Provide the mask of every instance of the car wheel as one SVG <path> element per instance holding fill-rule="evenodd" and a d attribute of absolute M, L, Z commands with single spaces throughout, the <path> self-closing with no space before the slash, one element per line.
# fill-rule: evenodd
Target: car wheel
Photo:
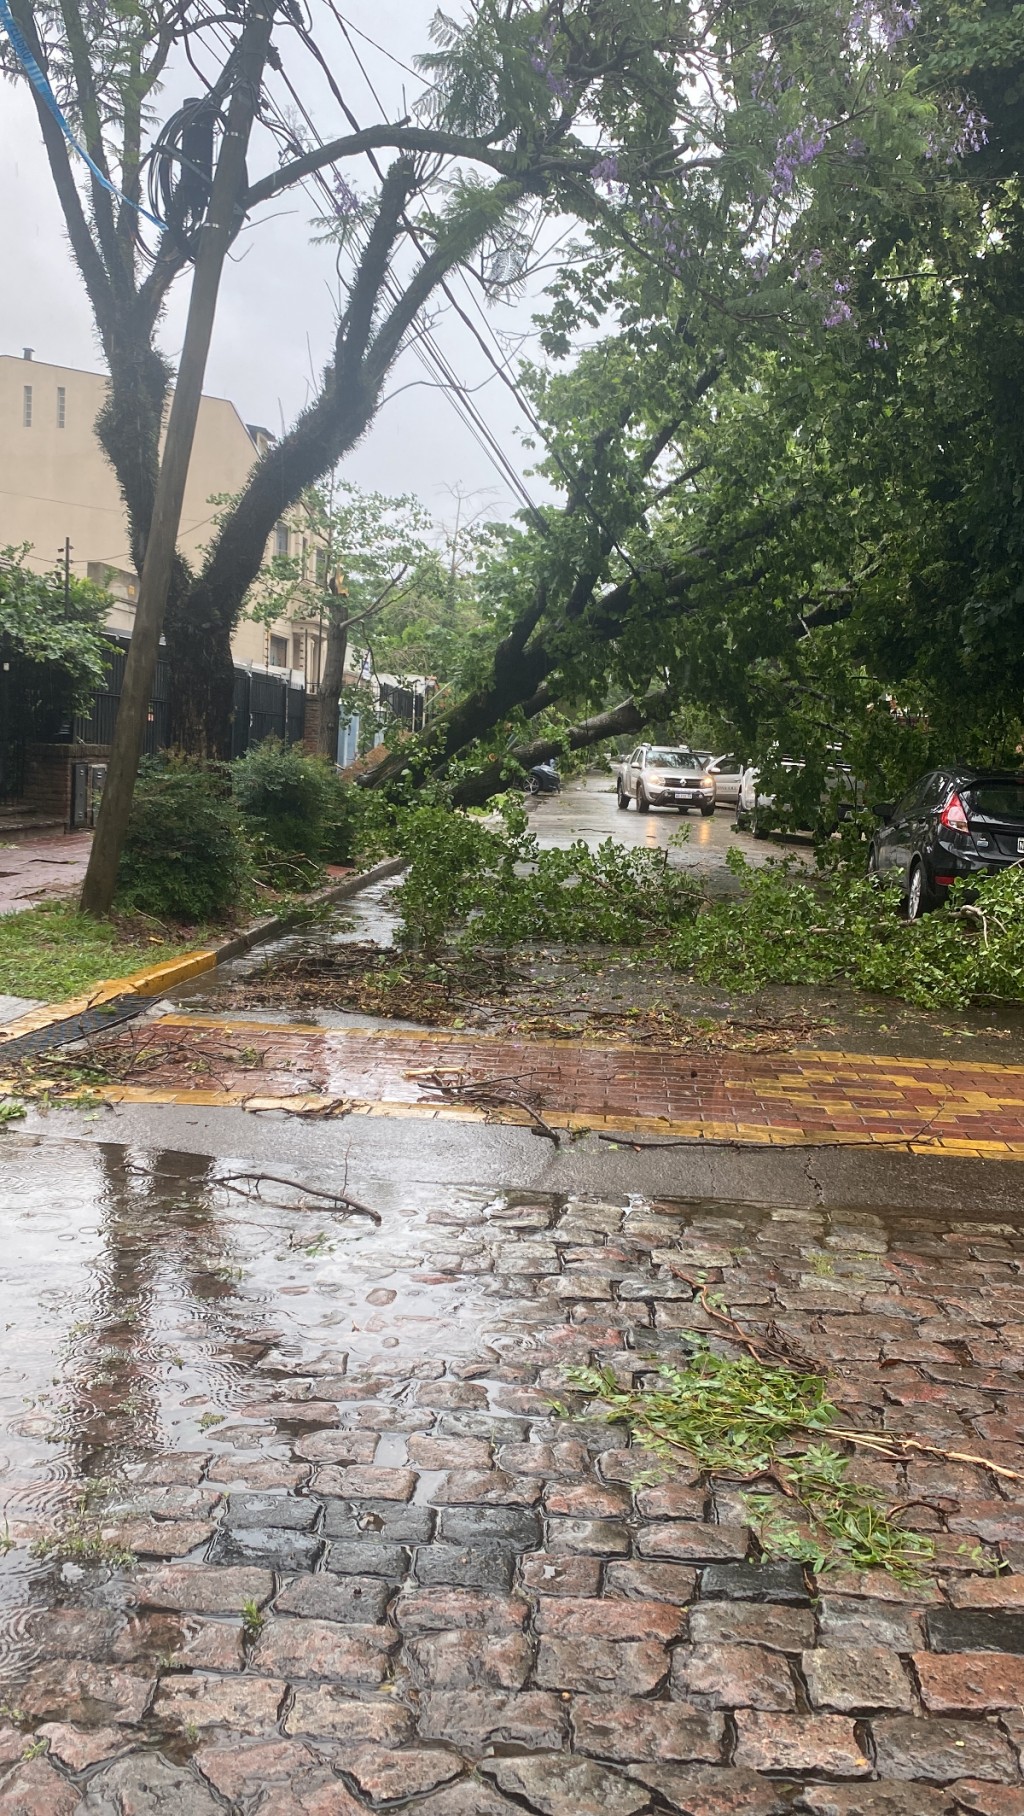
<path fill-rule="evenodd" d="M 715 811 L 715 807 L 713 803 L 710 805 L 702 805 L 700 810 L 702 817 L 708 818 L 713 816 Z"/>
<path fill-rule="evenodd" d="M 750 823 L 750 830 L 754 838 L 758 840 L 765 840 L 768 836 L 768 830 L 756 817 L 752 817 Z"/>
<path fill-rule="evenodd" d="M 636 799 L 638 812 L 647 813 L 650 811 L 650 803 L 642 784 L 637 787 Z"/>
<path fill-rule="evenodd" d="M 677 806 L 677 813 L 681 815 L 688 815 L 689 811 L 689 806 L 681 804 Z"/>
<path fill-rule="evenodd" d="M 909 921 L 916 921 L 936 905 L 928 886 L 923 864 L 920 859 L 915 859 L 912 863 L 909 874 L 906 898 L 906 916 Z"/>
<path fill-rule="evenodd" d="M 629 806 L 629 799 L 623 788 L 621 781 L 617 782 L 617 806 L 620 811 L 627 811 Z"/>
<path fill-rule="evenodd" d="M 529 779 L 529 793 L 534 796 L 539 795 L 541 791 L 541 785 L 539 781 L 536 777 L 532 776 Z"/>

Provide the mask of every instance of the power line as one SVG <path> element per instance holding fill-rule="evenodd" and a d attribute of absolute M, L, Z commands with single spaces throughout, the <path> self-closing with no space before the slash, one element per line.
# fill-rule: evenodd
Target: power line
<path fill-rule="evenodd" d="M 496 437 L 470 397 L 447 357 L 436 344 L 429 330 L 424 328 L 410 344 L 410 349 L 445 392 L 452 407 L 499 475 L 542 527 L 546 527 L 542 513 Z M 322 148 L 324 142 L 305 104 L 282 66 L 278 72 L 314 142 Z M 324 59 L 301 26 L 296 26 L 300 36 L 315 56 L 324 72 L 337 99 L 349 118 L 353 119 Z M 277 103 L 268 98 L 268 110 L 276 117 L 277 127 L 267 121 L 272 131 L 280 130 L 294 149 L 303 149 Z M 322 169 L 310 174 L 331 211 L 335 213 L 335 199 Z M 388 277 L 382 286 L 393 305 L 400 300 L 401 293 Z M 228 43 L 219 23 L 211 18 L 209 23 L 224 46 Z M 309 183 L 304 179 L 302 186 L 309 192 Z M 370 157 L 379 174 L 379 165 Z"/>
<path fill-rule="evenodd" d="M 498 352 L 497 358 L 480 332 L 459 303 L 447 279 L 442 279 L 439 287 L 456 313 L 472 335 L 497 376 L 509 391 L 534 433 L 538 435 L 574 495 L 578 497 L 598 528 L 621 558 L 636 581 L 640 576 L 630 558 L 589 497 L 580 472 L 570 468 L 550 440 L 543 424 L 517 382 L 507 371 L 507 360 L 485 313 L 462 273 L 464 286 Z M 326 1 L 338 24 L 382 118 L 386 120 L 387 112 L 362 58 L 351 39 L 348 25 L 333 0 Z M 424 256 L 422 243 L 413 224 L 403 215 L 405 226 L 420 254 Z M 338 99 L 356 130 L 357 123 L 336 89 Z M 370 161 L 379 177 L 382 173 L 376 159 L 371 152 Z"/>

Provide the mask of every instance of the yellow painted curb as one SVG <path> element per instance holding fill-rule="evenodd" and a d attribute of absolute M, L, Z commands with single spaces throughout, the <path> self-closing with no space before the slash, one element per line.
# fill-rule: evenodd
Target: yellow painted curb
<path fill-rule="evenodd" d="M 958 1139 L 954 1136 L 908 1136 L 877 1132 L 836 1131 L 826 1134 L 789 1127 L 695 1119 L 682 1122 L 640 1117 L 628 1120 L 614 1116 L 545 1110 L 544 1119 L 553 1127 L 569 1131 L 609 1134 L 628 1147 L 631 1138 L 656 1138 L 652 1147 L 681 1139 L 694 1147 L 721 1142 L 754 1148 L 859 1148 L 867 1152 L 887 1149 L 920 1156 L 1024 1162 L 1024 1141 Z M 514 1107 L 490 1108 L 430 1101 L 362 1100 L 304 1094 L 273 1096 L 239 1091 L 110 1085 L 84 1087 L 81 1095 L 96 1103 L 245 1110 L 257 1113 L 277 1112 L 311 1117 L 385 1119 L 484 1123 L 532 1127 L 528 1114 Z M 0 1095 L 27 1095 L 17 1079 L 0 1079 Z M 47 1080 L 36 1079 L 30 1096 L 46 1094 Z M 70 1107 L 76 1100 L 71 1097 L 59 1100 Z"/>
<path fill-rule="evenodd" d="M 58 1003 L 45 1004 L 8 1024 L 0 1032 L 0 1044 L 73 1018 L 125 994 L 157 997 L 169 988 L 214 967 L 218 961 L 214 950 L 196 950 L 120 977 L 103 980 L 81 995 Z"/>

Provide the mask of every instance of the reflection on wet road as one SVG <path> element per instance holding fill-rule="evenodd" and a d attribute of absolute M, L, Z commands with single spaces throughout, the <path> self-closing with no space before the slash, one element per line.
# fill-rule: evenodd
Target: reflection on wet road
<path fill-rule="evenodd" d="M 594 847 L 610 837 L 625 846 L 667 851 L 670 864 L 695 872 L 714 895 L 738 894 L 739 885 L 725 864 L 729 849 L 739 850 L 750 864 L 759 865 L 785 855 L 806 863 L 812 856 L 807 840 L 756 841 L 751 834 L 735 830 L 733 809 L 722 807 L 707 818 L 697 811 L 681 814 L 674 809 L 655 809 L 641 815 L 631 806 L 625 811 L 618 810 L 613 780 L 607 776 L 587 776 L 568 783 L 560 796 L 544 796 L 531 802 L 531 827 L 542 847 L 566 846 L 577 838 Z"/>

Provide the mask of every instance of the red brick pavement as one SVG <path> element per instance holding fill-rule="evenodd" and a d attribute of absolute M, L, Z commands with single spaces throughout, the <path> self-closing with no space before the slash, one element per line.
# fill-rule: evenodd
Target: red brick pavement
<path fill-rule="evenodd" d="M 263 1096 L 310 1094 L 351 1100 L 365 1106 L 420 1106 L 441 1101 L 425 1075 L 433 1071 L 480 1079 L 505 1079 L 534 1095 L 545 1114 L 585 1126 L 695 1128 L 738 1139 L 900 1141 L 951 1151 L 1024 1158 L 1024 1068 L 829 1052 L 693 1055 L 689 1051 L 577 1040 L 544 1040 L 451 1031 L 416 1032 L 386 1029 L 321 1029 L 201 1017 L 167 1016 L 147 1028 L 139 1065 L 126 1079 L 127 1085 L 177 1090 L 201 1088 Z M 141 1046 L 138 1033 L 122 1036 L 122 1043 Z"/>

